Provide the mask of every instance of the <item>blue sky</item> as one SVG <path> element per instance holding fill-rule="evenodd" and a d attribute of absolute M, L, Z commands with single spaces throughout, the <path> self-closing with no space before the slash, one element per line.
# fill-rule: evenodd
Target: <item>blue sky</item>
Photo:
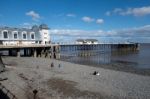
<path fill-rule="evenodd" d="M 103 42 L 120 42 L 124 41 L 145 42 L 150 42 L 150 0 L 0 0 L 0 25 L 2 26 L 7 25 L 5 26 L 20 27 L 29 27 L 35 24 L 45 23 L 51 28 L 51 32 L 52 40 L 57 41 L 69 41 L 74 40 L 78 38 L 94 38 L 98 39 Z"/>

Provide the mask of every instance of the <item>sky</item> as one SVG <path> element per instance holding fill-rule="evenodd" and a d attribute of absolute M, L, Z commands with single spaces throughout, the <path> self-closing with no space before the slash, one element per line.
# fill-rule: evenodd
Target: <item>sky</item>
<path fill-rule="evenodd" d="M 135 42 L 150 43 L 150 0 L 0 0 L 0 26 L 21 27 L 30 27 L 36 24 L 39 25 L 43 23 L 47 24 L 50 29 L 50 35 L 53 42 L 73 42 L 77 39 L 81 38 L 83 39 L 92 38 L 97 39 L 101 42 L 117 42 L 117 43 L 129 41 L 130 42 Z"/>

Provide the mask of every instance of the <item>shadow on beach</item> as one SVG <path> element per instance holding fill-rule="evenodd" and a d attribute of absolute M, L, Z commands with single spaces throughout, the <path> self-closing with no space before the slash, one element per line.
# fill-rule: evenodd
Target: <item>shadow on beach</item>
<path fill-rule="evenodd" d="M 0 99 L 10 99 L 4 92 L 0 89 Z"/>
<path fill-rule="evenodd" d="M 58 78 L 52 78 L 48 80 L 48 83 L 49 87 L 53 89 L 53 90 L 57 90 L 57 93 L 61 93 L 63 95 L 59 96 L 63 99 L 67 99 L 65 98 L 71 97 L 69 99 L 78 99 L 78 98 L 81 99 L 119 99 L 121 98 L 111 95 L 113 96 L 109 96 L 103 93 L 104 94 L 95 92 L 87 91 L 82 91 L 76 88 L 77 83 L 72 81 L 60 79 Z"/>

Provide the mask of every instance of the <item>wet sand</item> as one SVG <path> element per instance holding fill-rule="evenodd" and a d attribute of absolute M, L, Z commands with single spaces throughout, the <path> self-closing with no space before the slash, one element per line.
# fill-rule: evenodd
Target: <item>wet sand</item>
<path fill-rule="evenodd" d="M 0 75 L 0 76 L 4 77 L 8 77 L 8 80 L 2 82 L 3 85 L 18 97 L 18 99 L 32 99 L 33 95 L 32 91 L 36 89 L 38 90 L 38 94 L 37 95 L 38 99 L 149 99 L 150 97 L 150 76 L 137 75 L 137 74 L 132 73 L 113 70 L 88 66 L 75 64 L 67 62 L 56 60 L 40 58 L 23 57 L 19 58 L 13 57 L 3 57 L 3 61 L 7 66 L 6 67 L 7 71 L 1 74 Z M 95 70 L 99 72 L 101 74 L 98 76 L 92 75 L 92 74 Z M 54 63 L 54 67 L 50 66 L 52 62 Z"/>

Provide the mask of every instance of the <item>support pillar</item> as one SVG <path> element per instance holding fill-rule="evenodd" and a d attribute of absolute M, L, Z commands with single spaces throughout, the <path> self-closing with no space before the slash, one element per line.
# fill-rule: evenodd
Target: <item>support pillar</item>
<path fill-rule="evenodd" d="M 27 56 L 27 49 L 25 47 L 24 52 L 24 56 Z"/>
<path fill-rule="evenodd" d="M 51 58 L 54 58 L 54 50 L 53 47 L 55 46 L 51 46 Z"/>
<path fill-rule="evenodd" d="M 33 57 L 33 51 L 30 47 L 30 49 L 28 49 L 28 55 Z"/>
<path fill-rule="evenodd" d="M 41 48 L 37 49 L 37 57 L 41 57 L 41 49 L 39 49 Z"/>
<path fill-rule="evenodd" d="M 44 58 L 45 56 L 44 48 L 43 48 L 40 53 L 41 53 L 41 57 Z"/>
<path fill-rule="evenodd" d="M 27 56 L 31 56 L 31 49 L 27 49 Z"/>
<path fill-rule="evenodd" d="M 9 56 L 12 56 L 12 49 L 9 49 Z"/>
<path fill-rule="evenodd" d="M 33 55 L 36 59 L 37 55 L 37 51 L 35 47 L 34 50 L 34 55 Z"/>
<path fill-rule="evenodd" d="M 48 48 L 47 51 L 48 54 L 47 55 L 48 58 L 51 58 L 50 53 L 50 48 Z"/>
<path fill-rule="evenodd" d="M 60 59 L 60 53 L 57 53 L 56 55 L 56 59 Z"/>
<path fill-rule="evenodd" d="M 54 58 L 59 59 L 60 59 L 60 46 L 56 46 L 55 48 L 56 52 L 55 50 L 56 57 Z M 72 46 L 71 50 L 74 51 L 73 46 Z"/>
<path fill-rule="evenodd" d="M 17 57 L 20 57 L 20 49 L 16 49 L 17 53 Z"/>

